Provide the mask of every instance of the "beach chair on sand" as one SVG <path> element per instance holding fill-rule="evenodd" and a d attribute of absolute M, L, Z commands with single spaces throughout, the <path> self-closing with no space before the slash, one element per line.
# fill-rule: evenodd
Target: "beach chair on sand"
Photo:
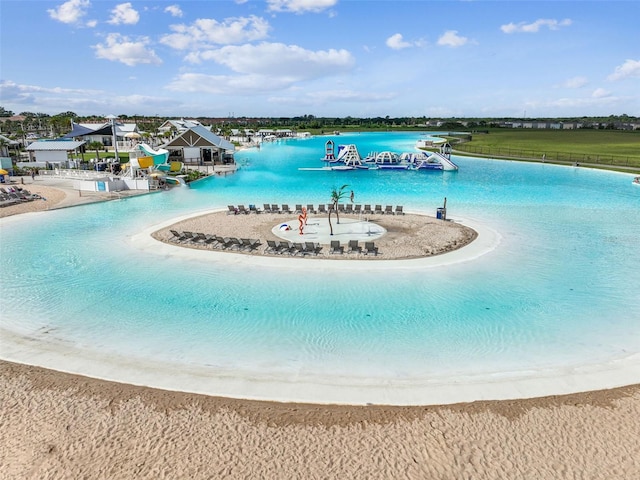
<path fill-rule="evenodd" d="M 328 213 L 325 207 L 325 204 L 319 204 L 317 212 L 318 213 L 324 214 Z"/>
<path fill-rule="evenodd" d="M 185 240 L 186 240 L 186 238 L 183 233 L 179 232 L 175 230 L 170 230 L 170 233 L 173 235 L 170 239 L 170 241 L 181 242 Z"/>
<path fill-rule="evenodd" d="M 301 214 L 302 212 L 302 205 L 300 204 L 296 204 L 294 212 L 296 214 Z"/>
<path fill-rule="evenodd" d="M 295 253 L 295 249 L 294 245 L 290 242 L 286 241 L 280 241 L 279 243 L 278 241 L 279 247 L 279 249 L 282 254 L 286 253 L 290 255 L 294 254 Z"/>
<path fill-rule="evenodd" d="M 203 243 L 207 238 L 205 234 L 200 232 L 196 232 L 198 233 L 194 233 L 194 237 L 192 241 L 195 243 Z"/>
<path fill-rule="evenodd" d="M 377 214 L 383 214 L 382 206 L 379 204 L 375 206 L 374 213 Z"/>
<path fill-rule="evenodd" d="M 307 214 L 316 214 L 316 210 L 315 210 L 313 205 L 311 204 L 307 204 L 306 209 L 307 207 Z"/>
<path fill-rule="evenodd" d="M 357 254 L 361 252 L 361 248 L 358 244 L 358 240 L 349 240 L 347 253 L 353 253 Z"/>
<path fill-rule="evenodd" d="M 403 215 L 405 214 L 403 210 L 403 206 L 402 205 L 398 205 L 397 207 L 396 205 L 395 214 L 398 215 Z"/>
<path fill-rule="evenodd" d="M 363 253 L 366 255 L 372 255 L 377 256 L 378 252 L 378 247 L 376 247 L 374 242 L 365 242 L 364 249 Z"/>
<path fill-rule="evenodd" d="M 305 242 L 305 248 L 307 253 L 313 255 L 317 256 L 321 250 L 322 248 L 318 243 L 310 242 Z"/>
<path fill-rule="evenodd" d="M 217 246 L 222 249 L 228 249 L 232 244 L 231 239 L 227 237 L 216 236 L 216 239 L 218 243 Z"/>
<path fill-rule="evenodd" d="M 248 214 L 250 213 L 248 209 L 243 205 L 238 205 L 237 212 L 240 213 L 244 214 Z"/>
<path fill-rule="evenodd" d="M 305 245 L 302 243 L 293 243 L 292 246 L 292 252 L 290 252 L 294 255 L 298 254 L 303 255 L 306 253 Z"/>
<path fill-rule="evenodd" d="M 292 213 L 288 205 L 289 204 L 282 204 L 281 214 L 282 213 L 290 214 Z"/>
<path fill-rule="evenodd" d="M 281 213 L 280 207 L 276 204 L 272 204 L 271 207 L 271 213 Z"/>
<path fill-rule="evenodd" d="M 226 248 L 232 249 L 239 250 L 242 248 L 242 244 L 240 240 L 238 238 L 234 237 L 230 237 L 229 241 L 229 247 Z"/>
<path fill-rule="evenodd" d="M 263 211 L 266 213 L 272 213 L 271 205 L 266 203 L 264 203 L 263 206 Z"/>
<path fill-rule="evenodd" d="M 249 207 L 249 213 L 253 213 L 257 214 L 260 213 L 260 208 L 253 204 L 250 204 Z"/>
<path fill-rule="evenodd" d="M 395 214 L 394 213 L 393 211 L 393 207 L 392 205 L 388 205 L 385 207 L 384 214 L 391 215 Z"/>
<path fill-rule="evenodd" d="M 340 245 L 340 242 L 336 240 L 332 240 L 330 243 L 330 254 L 342 254 L 344 251 L 344 247 Z"/>
<path fill-rule="evenodd" d="M 279 245 L 276 241 L 272 240 L 267 240 L 267 246 L 265 250 L 265 253 L 270 253 L 277 254 L 281 253 L 279 250 Z"/>
<path fill-rule="evenodd" d="M 354 212 L 357 216 L 358 215 L 362 213 L 362 205 L 360 204 L 356 204 L 354 208 Z"/>
<path fill-rule="evenodd" d="M 204 241 L 205 244 L 208 245 L 214 246 L 217 241 L 216 235 L 206 234 L 206 238 Z"/>
<path fill-rule="evenodd" d="M 365 204 L 364 208 L 362 212 L 364 214 L 372 214 L 373 212 L 370 204 Z"/>
<path fill-rule="evenodd" d="M 348 214 L 353 214 L 354 212 L 353 208 L 353 204 L 347 204 L 345 207 L 345 213 Z"/>
<path fill-rule="evenodd" d="M 227 215 L 234 215 L 238 213 L 238 212 L 235 206 L 233 205 L 228 205 L 228 208 Z"/>
<path fill-rule="evenodd" d="M 193 232 L 188 231 L 184 231 L 183 234 L 185 238 L 184 241 L 188 241 L 190 242 L 194 240 L 195 238 Z"/>

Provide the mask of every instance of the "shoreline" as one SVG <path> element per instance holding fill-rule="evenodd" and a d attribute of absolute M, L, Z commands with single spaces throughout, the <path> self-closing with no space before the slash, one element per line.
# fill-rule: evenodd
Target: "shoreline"
<path fill-rule="evenodd" d="M 479 401 L 441 406 L 347 406 L 241 400 L 161 390 L 89 378 L 0 360 L 0 408 L 3 478 L 204 478 L 449 478 L 604 478 L 615 480 L 639 477 L 640 465 L 635 459 L 640 412 L 640 385 L 590 392 L 520 400 Z"/>
<path fill-rule="evenodd" d="M 42 367 L 0 360 L 0 431 L 2 478 L 226 478 L 486 478 L 605 478 L 614 480 L 640 477 L 640 465 L 634 455 L 638 448 L 637 432 L 640 425 L 640 385 L 637 381 L 626 386 L 559 395 L 425 406 L 347 405 L 246 400 L 159 389 L 77 375 Z M 220 258 L 308 264 L 307 260 L 283 259 L 202 251 L 159 243 L 146 232 L 143 240 L 191 255 L 216 255 Z M 425 259 L 436 260 L 475 248 L 483 238 L 482 231 L 478 239 L 458 251 Z M 334 264 L 368 267 L 386 262 L 330 262 Z M 6 353 L 6 337 L 2 334 L 2 351 Z M 34 354 L 32 360 L 47 358 Z M 74 200 L 72 193 L 64 198 Z"/>

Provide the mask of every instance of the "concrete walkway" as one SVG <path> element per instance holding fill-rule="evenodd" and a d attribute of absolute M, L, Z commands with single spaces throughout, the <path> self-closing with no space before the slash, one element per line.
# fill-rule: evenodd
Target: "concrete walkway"
<path fill-rule="evenodd" d="M 300 234 L 299 223 L 297 219 L 286 220 L 274 226 L 271 232 L 276 236 L 292 243 L 301 242 L 311 242 L 329 245 L 332 240 L 339 241 L 343 246 L 351 240 L 357 240 L 361 242 L 370 241 L 374 241 L 382 236 L 386 233 L 386 229 L 376 223 L 368 222 L 365 215 L 360 218 L 341 218 L 339 225 L 334 215 L 331 222 L 333 230 L 333 235 L 331 235 L 331 230 L 327 217 L 320 217 L 314 216 L 307 224 L 303 229 L 303 235 Z"/>

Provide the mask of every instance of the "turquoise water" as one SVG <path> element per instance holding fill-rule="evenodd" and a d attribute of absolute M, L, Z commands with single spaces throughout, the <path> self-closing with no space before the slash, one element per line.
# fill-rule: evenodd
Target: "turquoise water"
<path fill-rule="evenodd" d="M 331 172 L 298 171 L 298 167 L 322 167 L 325 137 L 265 144 L 261 149 L 240 151 L 236 157 L 243 167 L 233 176 L 209 178 L 185 189 L 25 216 L 2 223 L 2 327 L 45 338 L 44 334 L 74 346 L 137 358 L 216 367 L 242 373 L 313 379 L 339 373 L 357 382 L 363 378 L 412 382 L 433 377 L 524 371 L 541 368 L 558 369 L 626 357 L 640 350 L 640 188 L 631 185 L 631 175 L 567 167 L 455 157 L 459 172 L 417 172 L 379 171 Z M 404 205 L 406 210 L 422 210 L 433 216 L 446 196 L 449 217 L 472 219 L 497 231 L 503 239 L 495 250 L 470 262 L 426 269 L 375 271 L 318 269 L 310 259 L 306 269 L 256 266 L 183 259 L 139 250 L 128 241 L 133 234 L 176 216 L 238 203 L 327 203 L 331 188 L 345 184 L 354 190 L 356 203 Z M 405 133 L 342 135 L 331 138 L 337 143 L 356 143 L 362 156 L 373 150 L 410 151 L 422 135 Z"/>

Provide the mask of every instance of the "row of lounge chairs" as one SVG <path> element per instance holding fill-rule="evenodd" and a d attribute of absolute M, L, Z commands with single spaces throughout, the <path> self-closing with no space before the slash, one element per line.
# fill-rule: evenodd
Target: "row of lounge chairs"
<path fill-rule="evenodd" d="M 318 256 L 323 247 L 317 243 L 311 242 L 295 242 L 281 241 L 267 240 L 267 246 L 264 253 L 278 254 L 299 255 L 303 256 L 308 255 Z"/>
<path fill-rule="evenodd" d="M 254 252 L 263 244 L 257 239 L 230 237 L 224 237 L 216 235 L 186 231 L 170 230 L 172 242 L 183 244 L 203 245 L 224 250 L 230 250 Z M 304 256 L 309 255 L 316 256 L 324 249 L 320 244 L 313 242 L 295 242 L 268 240 L 264 253 L 278 255 L 286 254 L 293 256 L 297 255 Z M 360 254 L 377 256 L 379 252 L 375 242 L 364 242 L 363 246 L 356 240 L 351 240 L 343 246 L 339 241 L 335 240 L 330 243 L 329 254 L 344 254 L 346 249 L 346 254 Z"/>
<path fill-rule="evenodd" d="M 297 214 L 302 213 L 303 208 L 303 204 L 296 204 L 294 209 L 291 209 L 288 204 L 270 204 L 264 203 L 262 209 L 252 204 L 248 208 L 243 205 L 228 205 L 228 209 L 227 214 L 271 213 L 282 214 Z M 404 215 L 403 206 L 398 204 L 394 209 L 393 205 L 387 205 L 383 208 L 381 204 L 375 205 L 373 209 L 370 204 L 353 204 L 349 203 L 345 204 L 339 203 L 337 209 L 339 213 L 360 215 L 358 214 L 369 214 Z M 334 204 L 319 204 L 316 209 L 313 204 L 306 204 L 306 210 L 308 214 L 327 214 L 334 209 Z"/>
<path fill-rule="evenodd" d="M 43 199 L 40 195 L 36 194 L 32 194 L 27 190 L 23 188 L 19 188 L 9 187 L 11 188 L 0 187 L 0 207 L 4 207 L 32 201 L 38 199 Z"/>
<path fill-rule="evenodd" d="M 171 229 L 171 242 L 183 244 L 203 245 L 224 250 L 246 251 L 255 252 L 263 243 L 257 239 L 230 237 L 187 231 L 179 231 Z M 268 240 L 264 253 L 281 255 L 283 254 L 304 256 L 309 255 L 317 256 L 323 248 L 319 243 L 311 242 L 295 242 Z M 344 254 L 346 249 L 347 254 L 379 255 L 378 248 L 373 241 L 368 241 L 361 245 L 358 240 L 350 240 L 343 246 L 339 240 L 331 240 L 329 254 Z"/>
<path fill-rule="evenodd" d="M 378 256 L 378 248 L 375 244 L 375 242 L 364 242 L 364 246 L 360 246 L 358 240 L 350 240 L 346 245 L 348 254 L 357 254 L 361 253 L 367 255 L 371 255 Z M 330 246 L 330 254 L 344 254 L 345 246 L 341 245 L 339 241 L 331 241 Z"/>
<path fill-rule="evenodd" d="M 208 234 L 197 232 L 170 230 L 172 236 L 170 240 L 175 243 L 188 244 L 200 244 L 224 250 L 249 251 L 251 252 L 256 251 L 258 247 L 263 244 L 257 239 L 231 237 L 223 237 L 218 235 Z"/>

